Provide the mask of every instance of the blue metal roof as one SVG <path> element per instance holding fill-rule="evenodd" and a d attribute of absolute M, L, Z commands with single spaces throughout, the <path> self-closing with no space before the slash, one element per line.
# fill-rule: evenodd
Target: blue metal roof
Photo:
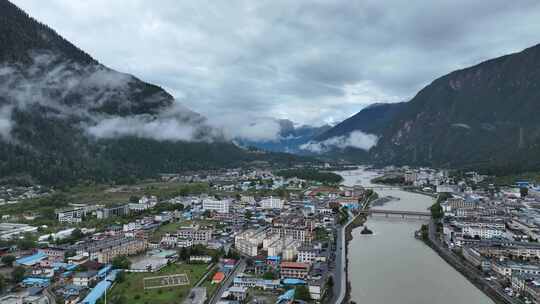
<path fill-rule="evenodd" d="M 99 277 L 103 277 L 107 275 L 108 272 L 112 269 L 112 265 L 106 265 L 106 266 L 99 270 L 98 275 Z"/>
<path fill-rule="evenodd" d="M 107 289 L 109 289 L 116 277 L 118 270 L 113 270 L 106 278 L 98 283 L 83 300 L 81 303 L 84 304 L 95 304 L 104 294 Z"/>
<path fill-rule="evenodd" d="M 279 303 L 283 301 L 289 301 L 293 299 L 295 294 L 295 289 L 291 289 L 286 292 L 278 297 L 278 299 L 277 303 Z"/>
<path fill-rule="evenodd" d="M 45 286 L 49 285 L 49 279 L 41 278 L 36 278 L 28 277 L 23 280 L 22 283 L 23 284 L 27 286 L 35 286 L 33 285 Z"/>
<path fill-rule="evenodd" d="M 288 278 L 290 279 L 283 279 L 283 284 L 288 285 L 303 285 L 307 283 L 304 280 L 292 278 Z"/>
<path fill-rule="evenodd" d="M 46 258 L 47 256 L 46 254 L 42 252 L 38 252 L 38 253 L 28 256 L 21 258 L 16 260 L 16 264 L 28 266 L 31 266 Z"/>

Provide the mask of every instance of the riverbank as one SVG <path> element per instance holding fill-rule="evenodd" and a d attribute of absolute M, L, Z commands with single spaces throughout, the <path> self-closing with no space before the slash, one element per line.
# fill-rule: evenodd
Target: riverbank
<path fill-rule="evenodd" d="M 349 244 L 353 239 L 352 232 L 355 228 L 362 227 L 367 220 L 367 216 L 364 214 L 358 214 L 346 225 L 344 234 L 345 236 L 345 258 L 343 262 L 345 263 L 345 273 L 346 287 L 345 296 L 341 303 L 335 303 L 338 304 L 344 304 L 349 302 L 350 298 L 351 285 L 348 279 L 349 265 Z M 374 191 L 371 196 L 367 198 L 362 207 L 363 210 L 369 209 L 372 201 L 378 199 L 378 194 Z"/>

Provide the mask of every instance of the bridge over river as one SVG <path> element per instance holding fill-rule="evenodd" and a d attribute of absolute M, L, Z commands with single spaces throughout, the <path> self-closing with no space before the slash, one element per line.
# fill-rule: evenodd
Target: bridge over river
<path fill-rule="evenodd" d="M 376 215 L 384 215 L 385 217 L 389 217 L 394 216 L 392 217 L 410 218 L 427 219 L 431 218 L 431 213 L 426 211 L 427 212 L 417 211 L 404 211 L 394 210 L 374 209 L 365 209 L 358 212 L 361 214 L 365 214 L 369 216 Z"/>

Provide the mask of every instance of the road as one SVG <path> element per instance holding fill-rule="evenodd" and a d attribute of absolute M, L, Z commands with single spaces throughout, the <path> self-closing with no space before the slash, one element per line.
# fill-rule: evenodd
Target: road
<path fill-rule="evenodd" d="M 521 303 L 516 299 L 511 297 L 504 292 L 502 286 L 497 282 L 495 280 L 487 281 L 479 270 L 471 264 L 463 260 L 453 252 L 444 246 L 440 241 L 436 233 L 436 225 L 433 219 L 429 224 L 428 235 L 429 239 L 433 246 L 437 247 L 440 254 L 444 255 L 446 261 L 467 277 L 477 281 L 486 289 L 488 289 L 492 292 L 496 293 L 503 302 L 511 304 L 516 303 Z M 484 288 L 478 287 L 482 290 Z"/>
<path fill-rule="evenodd" d="M 334 279 L 333 296 L 329 303 L 341 304 L 344 300 L 346 295 L 347 285 L 347 275 L 346 268 L 347 264 L 346 251 L 346 235 L 345 237 L 346 227 L 357 217 L 349 211 L 349 218 L 348 222 L 343 225 L 339 226 L 337 230 L 337 235 L 335 255 L 335 260 Z"/>
<path fill-rule="evenodd" d="M 244 258 L 243 258 L 241 259 L 240 259 L 239 263 L 233 271 L 228 275 L 215 294 L 216 295 L 212 298 L 211 298 L 208 304 L 215 304 L 220 300 L 223 293 L 232 285 L 233 279 L 234 277 L 240 273 L 244 272 L 244 271 L 246 267 L 246 263 Z"/>

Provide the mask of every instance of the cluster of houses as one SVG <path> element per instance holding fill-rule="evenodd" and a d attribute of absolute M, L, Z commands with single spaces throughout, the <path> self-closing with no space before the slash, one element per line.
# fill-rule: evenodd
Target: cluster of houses
<path fill-rule="evenodd" d="M 0 185 L 0 205 L 9 204 L 14 204 L 18 203 L 23 200 L 28 199 L 41 197 L 49 194 L 50 190 L 43 186 L 38 185 L 32 186 L 12 186 Z"/>
<path fill-rule="evenodd" d="M 506 291 L 509 295 L 525 297 L 535 303 L 540 303 L 540 236 L 540 189 L 526 182 L 518 182 L 515 186 L 498 189 L 490 184 L 478 187 L 474 190 L 469 186 L 463 187 L 463 183 L 449 188 L 447 192 L 447 199 L 440 203 L 444 216 L 442 222 L 443 230 L 442 237 L 445 244 L 451 249 L 461 252 L 464 259 L 474 266 L 485 272 L 489 279 L 496 279 L 507 287 Z M 479 178 L 472 174 L 471 178 Z M 474 185 L 469 182 L 464 184 Z"/>
<path fill-rule="evenodd" d="M 238 301 L 244 300 L 252 288 L 259 288 L 281 294 L 287 285 L 306 286 L 313 300 L 320 301 L 324 297 L 335 266 L 335 225 L 341 207 L 356 209 L 367 193 L 362 187 L 327 187 L 296 178 L 282 179 L 265 170 L 235 171 L 191 175 L 189 181 L 205 181 L 222 190 L 232 183 L 234 189 L 288 189 L 286 196 L 255 196 L 252 191 L 216 197 L 208 194 L 181 196 L 161 201 L 156 196 L 143 196 L 137 201 L 113 205 L 72 204 L 55 212 L 57 221 L 70 228 L 52 233 L 40 233 L 38 227 L 16 223 L 0 223 L 0 240 L 20 239 L 30 234 L 37 235 L 39 247 L 26 249 L 8 247 L 0 249 L 0 256 L 11 255 L 16 257 L 13 267 L 24 267 L 24 276 L 17 286 L 16 291 L 0 297 L 0 303 L 26 303 L 47 304 L 59 299 L 65 303 L 96 303 L 111 285 L 118 272 L 112 266 L 113 261 L 120 256 L 128 256 L 132 262 L 128 272 L 157 272 L 170 263 L 178 260 L 183 248 L 204 247 L 210 250 L 228 252 L 232 250 L 243 257 L 246 264 L 241 271 L 234 271 L 240 265 L 239 260 L 224 259 L 219 262 L 219 271 L 211 278 L 215 284 L 230 284 L 223 294 L 207 295 Z M 105 229 L 77 228 L 88 219 L 128 218 L 132 220 L 119 224 L 111 224 Z M 214 257 L 197 254 L 189 256 L 188 263 L 215 263 Z M 193 290 L 188 302 L 207 298 L 206 292 L 199 288 Z M 187 181 L 187 176 L 163 175 L 163 181 Z M 169 211 L 151 212 L 158 204 L 170 204 Z M 76 231 L 83 236 L 69 242 L 59 242 L 71 237 Z M 125 191 L 119 187 L 113 191 Z M 170 227 L 162 233 L 162 227 Z"/>

